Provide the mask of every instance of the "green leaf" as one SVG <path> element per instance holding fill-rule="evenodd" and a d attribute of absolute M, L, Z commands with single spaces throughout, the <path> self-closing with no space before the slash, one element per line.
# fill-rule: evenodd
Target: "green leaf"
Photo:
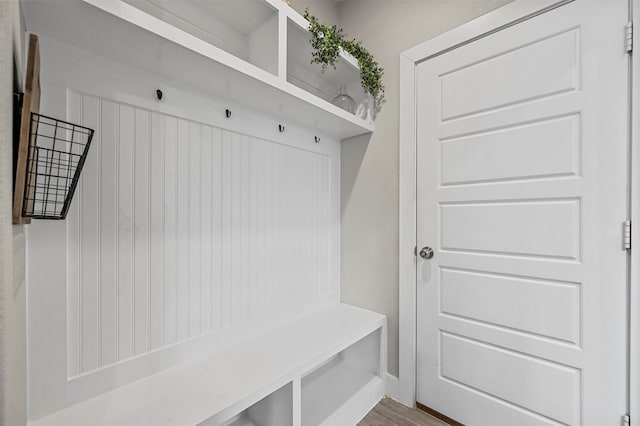
<path fill-rule="evenodd" d="M 346 40 L 343 29 L 336 26 L 328 26 L 319 22 L 317 18 L 306 9 L 304 15 L 309 22 L 309 30 L 311 34 L 310 43 L 313 48 L 311 63 L 320 65 L 323 73 L 329 65 L 335 69 L 339 59 L 340 47 L 351 55 L 358 61 L 361 75 L 361 84 L 364 90 L 374 97 L 376 113 L 380 110 L 382 104 L 386 101 L 384 95 L 384 85 L 382 79 L 384 71 L 375 60 L 372 54 L 363 46 L 362 42 L 354 39 Z"/>

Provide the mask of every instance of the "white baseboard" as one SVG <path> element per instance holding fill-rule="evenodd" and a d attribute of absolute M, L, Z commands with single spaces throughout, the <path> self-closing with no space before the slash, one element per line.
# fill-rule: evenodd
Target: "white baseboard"
<path fill-rule="evenodd" d="M 400 387 L 399 378 L 388 373 L 385 373 L 385 395 L 395 400 L 400 401 Z"/>
<path fill-rule="evenodd" d="M 385 378 L 385 392 L 386 396 L 395 400 L 410 408 L 415 408 L 416 404 L 414 398 L 407 399 L 405 396 L 403 399 L 402 391 L 399 378 L 388 373 L 386 373 Z"/>

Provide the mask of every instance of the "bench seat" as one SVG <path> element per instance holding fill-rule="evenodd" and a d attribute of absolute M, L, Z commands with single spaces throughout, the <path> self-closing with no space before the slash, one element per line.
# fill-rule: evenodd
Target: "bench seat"
<path fill-rule="evenodd" d="M 32 422 L 31 426 L 142 425 L 199 425 L 232 424 L 234 418 L 240 419 L 244 410 L 275 393 L 286 385 L 291 387 L 291 401 L 284 401 L 292 426 L 312 424 L 342 424 L 338 422 L 358 421 L 382 397 L 386 346 L 386 318 L 382 315 L 346 304 L 336 303 L 265 333 L 230 346 L 196 360 L 183 363 L 75 405 Z M 265 418 L 252 420 L 253 424 L 269 425 L 279 420 Z M 348 391 L 349 383 L 336 383 L 344 380 L 354 382 L 359 388 Z M 366 337 L 377 335 L 359 348 L 355 345 Z M 319 399 L 314 404 L 304 403 L 305 398 Z M 327 408 L 323 409 L 323 396 L 317 393 L 326 394 Z M 372 372 L 372 362 L 378 364 Z M 314 395 L 304 395 L 308 391 Z"/>

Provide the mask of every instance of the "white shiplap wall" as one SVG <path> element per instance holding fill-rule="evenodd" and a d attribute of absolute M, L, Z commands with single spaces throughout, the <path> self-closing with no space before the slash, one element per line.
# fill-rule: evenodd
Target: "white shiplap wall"
<path fill-rule="evenodd" d="M 69 94 L 69 118 L 97 130 L 67 222 L 68 278 L 68 376 L 73 377 L 200 335 L 245 322 L 260 315 L 330 293 L 331 169 L 330 157 L 317 153 L 95 96 L 75 92 Z"/>
<path fill-rule="evenodd" d="M 340 238 L 340 143 L 319 128 L 303 128 L 286 119 L 287 110 L 259 111 L 207 91 L 206 85 L 191 87 L 154 74 L 153 70 L 136 69 L 40 36 L 42 93 L 41 112 L 87 125 L 97 130 L 67 221 L 33 221 L 28 230 L 28 322 L 29 416 L 31 420 L 232 344 L 339 300 Z M 156 88 L 165 91 L 161 102 L 155 97 Z M 233 111 L 230 120 L 224 116 L 226 107 Z M 286 126 L 284 133 L 278 132 L 278 123 Z"/>

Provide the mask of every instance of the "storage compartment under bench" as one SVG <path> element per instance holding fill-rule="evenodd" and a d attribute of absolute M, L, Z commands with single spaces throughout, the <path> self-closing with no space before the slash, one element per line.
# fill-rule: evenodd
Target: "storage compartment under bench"
<path fill-rule="evenodd" d="M 371 382 L 381 381 L 380 358 L 381 329 L 380 328 L 342 351 L 302 377 L 301 403 L 302 407 L 302 426 L 317 426 L 323 422 L 367 385 Z"/>
<path fill-rule="evenodd" d="M 221 426 L 289 426 L 293 425 L 293 385 L 291 382 L 246 409 L 239 414 L 224 422 Z M 209 419 L 198 426 L 216 426 L 221 425 L 216 419 Z"/>

